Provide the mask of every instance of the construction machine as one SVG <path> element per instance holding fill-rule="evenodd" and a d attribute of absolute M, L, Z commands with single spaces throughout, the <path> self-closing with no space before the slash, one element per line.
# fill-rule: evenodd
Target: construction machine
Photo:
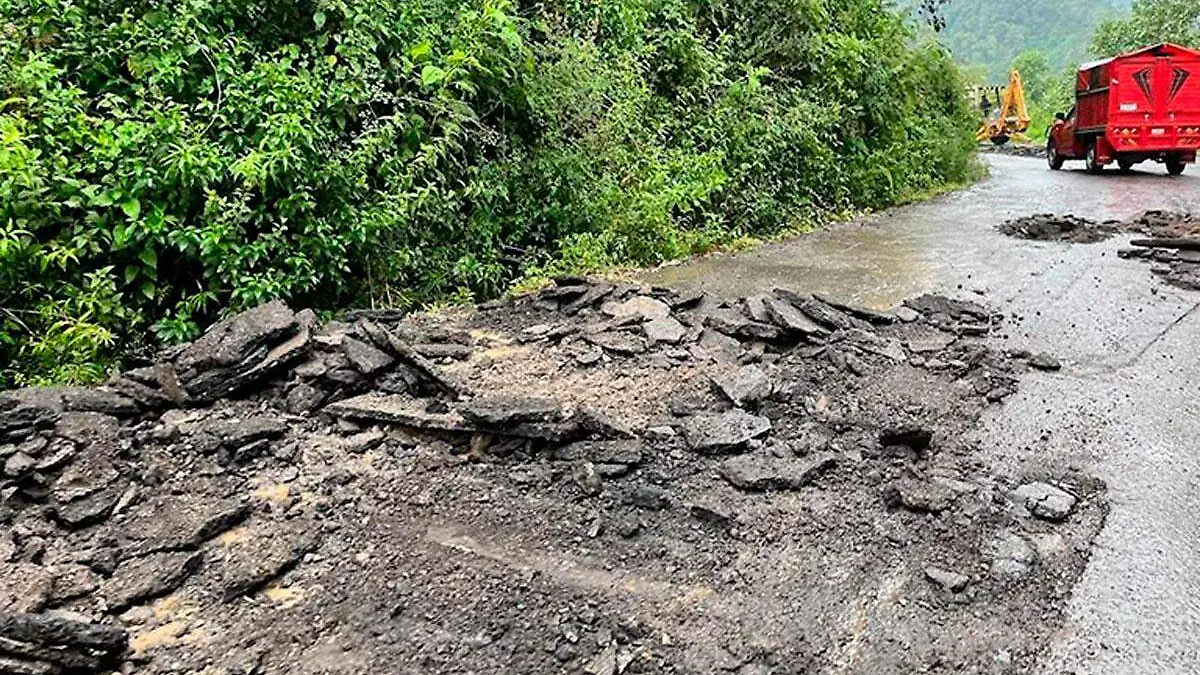
<path fill-rule="evenodd" d="M 989 140 L 997 146 L 1006 144 L 1011 139 L 1028 141 L 1024 134 L 1028 129 L 1031 121 L 1027 108 L 1026 98 L 1020 74 L 1017 70 L 1011 70 L 1008 87 L 1000 95 L 1001 100 L 998 109 L 984 123 L 977 133 L 977 140 L 981 142 Z"/>

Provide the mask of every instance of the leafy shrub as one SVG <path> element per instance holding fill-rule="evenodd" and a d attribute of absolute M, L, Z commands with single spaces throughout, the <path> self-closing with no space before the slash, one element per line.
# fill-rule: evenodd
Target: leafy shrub
<path fill-rule="evenodd" d="M 168 342 L 189 338 L 219 314 L 278 297 L 325 309 L 350 304 L 412 307 L 442 299 L 495 296 L 524 275 L 555 270 L 656 263 L 744 237 L 774 232 L 848 209 L 880 207 L 969 175 L 970 123 L 956 72 L 941 47 L 920 40 L 886 0 L 627 0 L 514 4 L 508 0 L 304 0 L 276 3 L 200 0 L 0 0 L 0 276 L 0 381 L 96 380 L 115 359 L 153 337 Z"/>

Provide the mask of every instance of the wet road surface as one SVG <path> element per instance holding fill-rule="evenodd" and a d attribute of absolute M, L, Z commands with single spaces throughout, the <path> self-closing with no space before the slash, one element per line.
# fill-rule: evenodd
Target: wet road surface
<path fill-rule="evenodd" d="M 1091 176 L 1081 171 L 1050 172 L 1041 160 L 992 155 L 990 178 L 971 189 L 737 255 L 714 256 L 644 274 L 644 280 L 679 287 L 700 287 L 727 298 L 780 288 L 824 293 L 884 308 L 912 295 L 933 291 L 968 296 L 982 292 L 984 300 L 1012 317 L 1006 345 L 1053 353 L 1067 366 L 1060 373 L 1030 375 L 1017 395 L 994 414 L 981 441 L 990 463 L 1013 472 L 1079 470 L 1106 480 L 1113 508 L 1068 610 L 1067 623 L 1043 657 L 1043 675 L 1188 674 L 1200 672 L 1200 360 L 1200 294 L 1168 287 L 1151 275 L 1149 263 L 1117 258 L 1128 237 L 1087 245 L 1022 241 L 1000 235 L 994 228 L 1007 219 L 1038 213 L 1072 214 L 1096 220 L 1130 217 L 1152 208 L 1200 212 L 1200 176 L 1169 177 L 1155 164 L 1130 175 Z"/>

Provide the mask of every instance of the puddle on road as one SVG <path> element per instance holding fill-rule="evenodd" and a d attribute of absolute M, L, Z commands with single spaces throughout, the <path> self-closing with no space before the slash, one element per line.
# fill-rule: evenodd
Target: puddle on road
<path fill-rule="evenodd" d="M 1028 247 L 1015 246 L 995 230 L 1006 220 L 1035 213 L 1075 214 L 1096 219 L 1124 219 L 1148 209 L 1200 211 L 1200 181 L 1193 177 L 1172 178 L 1147 172 L 1124 175 L 1094 176 L 1080 172 L 1050 172 L 1041 161 L 993 155 L 988 161 L 992 168 L 992 177 L 969 189 L 927 202 L 897 209 L 740 254 L 711 256 L 639 274 L 641 281 L 682 288 L 701 288 L 719 297 L 733 298 L 784 287 L 803 293 L 821 293 L 875 308 L 889 308 L 909 297 L 927 292 L 986 291 L 1009 287 L 1046 269 L 1044 255 L 1039 262 Z"/>
<path fill-rule="evenodd" d="M 770 245 L 743 255 L 717 255 L 688 264 L 664 268 L 653 272 L 653 282 L 670 286 L 700 287 L 722 296 L 746 296 L 775 287 L 783 287 L 805 293 L 821 293 L 871 307 L 882 309 L 896 305 L 903 299 L 930 289 L 935 278 L 929 261 L 903 228 L 886 228 L 875 225 L 845 225 L 830 231 L 813 234 L 794 241 Z"/>

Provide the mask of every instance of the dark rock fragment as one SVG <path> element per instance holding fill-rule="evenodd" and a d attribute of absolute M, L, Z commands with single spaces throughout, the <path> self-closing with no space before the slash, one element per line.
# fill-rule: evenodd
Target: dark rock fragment
<path fill-rule="evenodd" d="M 118 613 L 132 606 L 167 595 L 176 589 L 201 566 L 203 558 L 201 552 L 164 552 L 127 560 L 119 564 L 114 574 L 102 584 L 100 592 L 107 602 L 111 612 Z"/>
<path fill-rule="evenodd" d="M 624 490 L 621 494 L 622 503 L 644 509 L 658 511 L 669 507 L 670 501 L 666 491 L 659 487 L 647 484 L 636 484 Z"/>
<path fill-rule="evenodd" d="M 374 376 L 395 362 L 393 357 L 374 347 L 351 337 L 347 336 L 342 339 L 341 345 L 343 352 L 353 367 L 359 372 L 368 377 Z"/>
<path fill-rule="evenodd" d="M 1062 368 L 1062 364 L 1058 359 L 1048 354 L 1043 353 L 1034 356 L 1029 359 L 1029 365 L 1036 369 L 1046 371 L 1057 371 Z"/>

